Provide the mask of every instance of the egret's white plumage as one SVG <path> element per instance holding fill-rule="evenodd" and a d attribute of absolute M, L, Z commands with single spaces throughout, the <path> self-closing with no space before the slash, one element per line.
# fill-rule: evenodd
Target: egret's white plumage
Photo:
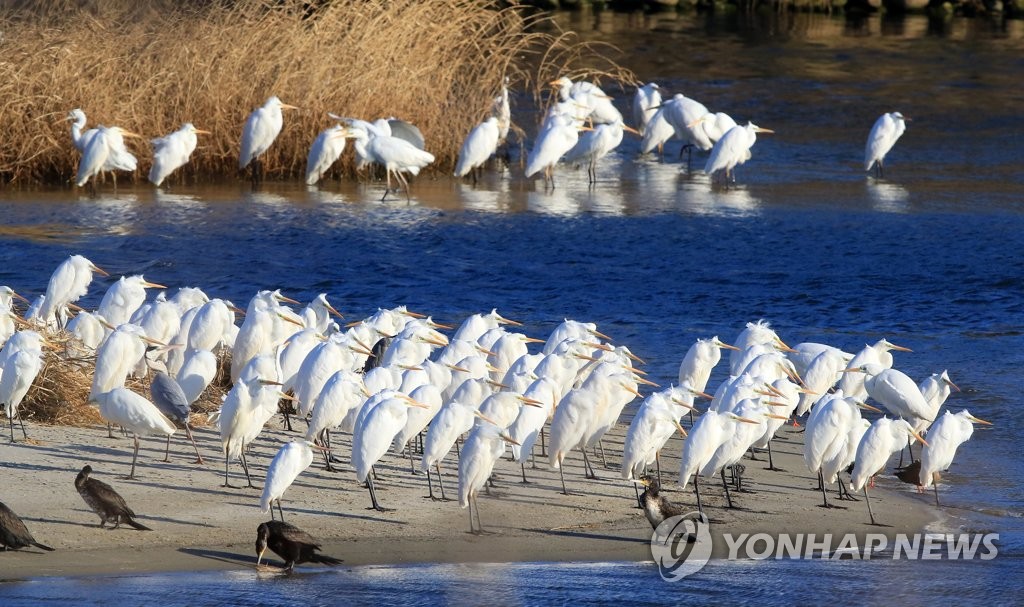
<path fill-rule="evenodd" d="M 454 173 L 454 177 L 463 177 L 475 169 L 482 166 L 496 152 L 500 136 L 499 119 L 492 116 L 473 128 L 464 141 L 460 150 Z M 474 184 L 476 181 L 476 176 L 474 172 Z"/>
<path fill-rule="evenodd" d="M 276 500 L 280 511 L 280 499 L 301 472 L 307 469 L 312 462 L 313 457 L 311 441 L 306 440 L 297 440 L 282 445 L 268 467 L 260 502 L 261 511 L 265 513 L 271 510 L 272 504 Z M 281 515 L 283 521 L 283 511 Z"/>
<path fill-rule="evenodd" d="M 307 158 L 305 178 L 306 185 L 315 185 L 338 159 L 344 151 L 346 140 L 343 125 L 335 125 L 320 132 L 310 148 Z"/>
<path fill-rule="evenodd" d="M 177 130 L 163 137 L 153 139 L 154 154 L 153 163 L 148 178 L 150 182 L 159 187 L 171 173 L 188 162 L 198 143 L 197 134 L 208 134 L 210 132 L 198 129 L 191 123 L 185 123 Z"/>
<path fill-rule="evenodd" d="M 239 160 L 239 170 L 244 169 L 255 159 L 267 151 L 279 134 L 283 126 L 283 120 L 282 109 L 299 109 L 294 106 L 282 103 L 278 97 L 272 95 L 261 107 L 254 110 L 248 117 L 242 130 Z"/>
<path fill-rule="evenodd" d="M 734 179 L 733 169 L 749 160 L 751 156 L 751 149 L 755 142 L 757 133 L 774 133 L 774 131 L 760 127 L 749 121 L 745 126 L 736 126 L 729 130 L 713 147 L 709 158 L 705 166 L 704 173 L 714 176 L 724 172 L 726 180 Z"/>
<path fill-rule="evenodd" d="M 885 157 L 905 131 L 907 119 L 899 112 L 892 112 L 881 115 L 874 124 L 870 132 L 866 143 L 864 165 L 866 171 L 870 171 L 873 165 L 877 164 L 877 172 L 880 177 L 883 173 L 883 162 Z"/>

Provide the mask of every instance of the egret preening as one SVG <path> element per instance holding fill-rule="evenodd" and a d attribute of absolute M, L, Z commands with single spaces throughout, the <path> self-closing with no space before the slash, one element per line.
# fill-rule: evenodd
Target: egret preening
<path fill-rule="evenodd" d="M 123 137 L 142 138 L 139 134 L 114 126 L 116 127 L 99 127 L 98 132 L 90 139 L 79 163 L 76 179 L 76 185 L 80 187 L 84 186 L 88 180 L 103 171 L 114 170 L 134 171 L 137 167 L 137 159 L 126 149 Z M 116 176 L 114 182 L 116 188 Z"/>
<path fill-rule="evenodd" d="M 463 143 L 460 150 L 454 173 L 454 177 L 463 177 L 472 172 L 474 186 L 478 181 L 477 170 L 496 152 L 500 137 L 499 120 L 492 116 L 473 128 Z"/>
<path fill-rule="evenodd" d="M 713 177 L 724 172 L 724 180 L 735 182 L 734 168 L 744 163 L 751 158 L 751 149 L 755 142 L 757 133 L 774 133 L 774 131 L 760 127 L 749 121 L 745 127 L 736 126 L 729 130 L 714 146 L 704 169 L 705 173 Z"/>
<path fill-rule="evenodd" d="M 164 180 L 174 171 L 187 163 L 197 144 L 197 134 L 212 134 L 208 131 L 198 129 L 191 123 L 185 123 L 178 130 L 160 138 L 153 139 L 154 153 L 153 165 L 149 173 L 148 179 L 157 187 L 161 186 Z"/>
<path fill-rule="evenodd" d="M 405 188 L 407 200 L 410 200 L 409 184 L 403 173 L 418 175 L 421 169 L 434 162 L 435 158 L 432 154 L 401 138 L 387 135 L 378 135 L 371 137 L 367 130 L 359 126 L 350 125 L 345 131 L 346 137 L 355 139 L 355 148 L 370 161 L 384 166 L 386 171 L 386 187 L 382 201 L 391 190 L 391 178 L 393 174 L 399 184 Z"/>
<path fill-rule="evenodd" d="M 883 175 L 883 162 L 885 157 L 905 131 L 906 123 L 911 120 L 905 117 L 899 112 L 885 113 L 877 119 L 870 132 L 866 143 L 864 164 L 866 171 L 870 171 L 873 165 L 877 165 L 877 175 L 880 179 Z"/>
<path fill-rule="evenodd" d="M 921 491 L 930 486 L 934 487 L 936 505 L 939 505 L 937 482 L 940 473 L 949 468 L 959 446 L 971 438 L 974 430 L 973 424 L 977 423 L 991 426 L 993 423 L 974 417 L 965 409 L 955 415 L 947 411 L 933 424 L 927 435 L 929 443 L 923 448 L 921 455 L 920 486 Z"/>
<path fill-rule="evenodd" d="M 335 125 L 320 132 L 311 146 L 307 159 L 305 181 L 307 185 L 315 185 L 331 167 L 344 151 L 346 140 L 343 125 Z"/>
<path fill-rule="evenodd" d="M 77 108 L 70 111 L 65 120 L 72 122 L 71 129 L 71 135 L 74 147 L 81 153 L 84 152 L 92 138 L 100 131 L 97 127 L 83 132 L 87 121 L 85 113 L 81 109 Z"/>
<path fill-rule="evenodd" d="M 282 522 L 284 517 L 280 499 L 301 472 L 307 469 L 312 462 L 313 456 L 312 448 L 323 449 L 306 440 L 297 440 L 282 445 L 268 467 L 260 502 L 261 511 L 265 513 L 270 511 L 273 520 L 273 503 L 276 502 Z"/>
<path fill-rule="evenodd" d="M 272 96 L 263 105 L 252 112 L 247 119 L 242 131 L 239 161 L 239 170 L 243 170 L 255 161 L 253 169 L 253 181 L 261 180 L 263 171 L 262 162 L 257 158 L 267 151 L 279 134 L 283 126 L 282 109 L 298 109 L 297 107 L 283 103 L 277 96 Z"/>
<path fill-rule="evenodd" d="M 854 467 L 851 477 L 851 486 L 854 491 L 863 489 L 872 525 L 877 524 L 873 515 L 867 490 L 869 481 L 882 470 L 891 455 L 901 450 L 911 436 L 924 444 L 928 444 L 913 428 L 907 421 L 900 419 L 895 420 L 883 417 L 874 422 L 864 434 L 857 448 Z"/>

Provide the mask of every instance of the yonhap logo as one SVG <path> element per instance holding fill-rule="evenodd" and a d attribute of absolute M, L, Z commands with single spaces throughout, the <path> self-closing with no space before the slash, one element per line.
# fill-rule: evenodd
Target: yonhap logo
<path fill-rule="evenodd" d="M 651 540 L 652 557 L 658 566 L 660 575 L 665 581 L 674 582 L 689 576 L 699 571 L 707 564 L 712 552 L 712 541 L 708 518 L 701 512 L 691 512 L 686 514 L 670 517 L 661 522 L 654 531 Z"/>

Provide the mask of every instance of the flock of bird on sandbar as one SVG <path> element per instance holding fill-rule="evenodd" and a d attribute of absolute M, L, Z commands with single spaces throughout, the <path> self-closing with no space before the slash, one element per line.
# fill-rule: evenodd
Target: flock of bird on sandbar
<path fill-rule="evenodd" d="M 554 188 L 554 169 L 560 162 L 586 167 L 591 185 L 596 182 L 598 162 L 621 144 L 626 131 L 642 137 L 640 148 L 642 155 L 658 149 L 664 158 L 664 144 L 672 138 L 681 142 L 688 153 L 687 170 L 694 150 L 710 153 L 703 172 L 726 183 L 735 181 L 735 168 L 749 160 L 758 133 L 774 133 L 750 122 L 740 127 L 726 112 L 710 112 L 704 104 L 678 93 L 664 101 L 657 83 L 649 83 L 637 88 L 632 101 L 632 126 L 628 126 L 613 101 L 597 84 L 562 77 L 550 83 L 558 95 L 544 115 L 525 163 L 524 176 L 528 179 L 543 172 L 546 187 Z M 315 186 L 343 154 L 348 139 L 353 139 L 357 171 L 371 164 L 385 169 L 386 186 L 382 200 L 391 192 L 392 175 L 409 197 L 408 175 L 416 175 L 435 160 L 417 126 L 396 118 L 368 121 L 329 113 L 334 124 L 316 135 L 307 157 L 305 183 Z M 81 108 L 68 113 L 73 143 L 81 155 L 75 182 L 80 187 L 102 172 L 136 171 L 137 159 L 125 146 L 124 137 L 142 137 L 126 129 L 102 126 L 84 131 L 87 119 Z M 491 116 L 470 130 L 460 150 L 454 172 L 456 179 L 471 176 L 475 185 L 480 171 L 506 141 L 512 124 L 507 81 L 492 102 Z M 263 177 L 260 158 L 271 146 L 283 128 L 283 110 L 297 110 L 274 95 L 248 116 L 241 135 L 238 170 L 251 169 L 254 183 Z M 153 159 L 148 179 L 159 188 L 173 171 L 186 164 L 197 145 L 197 134 L 209 134 L 187 122 L 179 130 L 152 140 Z M 884 158 L 904 131 L 907 119 L 900 112 L 882 114 L 871 128 L 865 149 L 864 168 L 882 175 Z"/>
<path fill-rule="evenodd" d="M 977 424 L 989 424 L 965 411 L 940 411 L 955 385 L 945 370 L 916 382 L 895 367 L 892 352 L 910 351 L 883 338 L 853 353 L 812 341 L 789 347 L 765 321 L 748 323 L 729 345 L 716 337 L 697 340 L 682 358 L 676 384 L 643 396 L 640 388 L 661 388 L 638 367 L 644 362 L 625 345 L 616 345 L 592 323 L 564 320 L 543 340 L 515 331 L 520 324 L 494 311 L 468 316 L 457 329 L 402 307 L 379 309 L 367 318 L 338 326 L 341 315 L 322 293 L 297 312 L 278 290 L 259 290 L 244 311 L 195 287 L 181 287 L 170 297 L 167 288 L 134 274 L 112 282 L 95 310 L 86 310 L 74 303 L 87 294 L 95 274 L 107 274 L 83 256 L 73 254 L 54 271 L 43 293 L 18 315 L 13 300 L 24 299 L 8 286 L 0 287 L 0 394 L 13 443 L 17 416 L 25 439 L 28 435 L 18 410 L 43 364 L 44 349 L 63 343 L 57 355 L 93 367 L 89 401 L 106 421 L 135 435 L 130 480 L 135 474 L 141 436 L 172 437 L 180 426 L 189 431 L 190 407 L 216 378 L 219 361 L 230 355 L 230 389 L 209 422 L 219 430 L 226 488 L 232 462 L 240 463 L 250 488 L 254 488 L 247 451 L 277 414 L 290 411 L 307 426 L 303 437 L 284 444 L 266 467 L 259 507 L 272 518 L 259 529 L 263 550 L 269 545 L 291 564 L 312 558 L 313 551 L 293 538 L 309 536 L 283 521 L 282 497 L 321 451 L 326 469 L 339 462 L 368 490 L 372 509 L 386 511 L 375 491 L 373 466 L 391 451 L 409 457 L 411 474 L 426 474 L 430 498 L 446 499 L 440 464 L 457 451 L 458 504 L 469 511 L 471 532 L 482 532 L 477 496 L 508 449 L 525 481 L 530 458 L 544 458 L 560 475 L 562 492 L 569 494 L 563 470 L 569 453 L 579 449 L 587 478 L 596 478 L 592 457 L 604 452 L 601 438 L 617 425 L 627 405 L 641 398 L 626 431 L 620 469 L 623 483 L 648 486 L 638 500 L 654 526 L 676 507 L 660 494 L 660 452 L 676 431 L 684 436 L 678 480 L 684 489 L 693 480 L 696 508 L 702 512 L 701 480 L 720 475 L 729 507 L 734 506 L 725 472 L 731 469 L 735 487 L 742 486 L 743 454 L 766 449 L 772 470 L 772 438 L 783 425 L 805 417 L 804 453 L 807 469 L 821 481 L 822 507 L 831 507 L 825 488 L 838 481 L 838 499 L 855 499 L 850 491 L 864 493 L 895 452 L 921 442 L 911 475 L 921 491 L 934 484 Z M 115 489 L 88 476 L 93 470 L 87 464 L 75 484 L 103 523 L 140 525 Z M 1 507 L 0 542 L 12 549 L 37 543 L 14 513 Z M 725 348 L 729 350 L 728 377 L 709 395 L 706 385 Z M 128 377 L 152 374 L 149 397 L 125 387 Z M 331 443 L 331 432 L 351 434 L 351 452 Z M 864 409 L 880 415 L 873 422 L 863 416 Z M 162 291 L 147 302 L 147 289 Z M 204 460 L 193 439 L 198 465 Z M 849 472 L 849 489 L 840 477 Z"/>

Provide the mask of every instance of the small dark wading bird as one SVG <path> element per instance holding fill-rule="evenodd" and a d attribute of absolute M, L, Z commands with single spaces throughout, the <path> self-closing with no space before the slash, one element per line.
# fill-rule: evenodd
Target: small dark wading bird
<path fill-rule="evenodd" d="M 54 549 L 36 541 L 22 520 L 8 507 L 0 501 L 0 542 L 3 546 L 4 551 L 15 550 L 25 547 L 32 546 L 48 551 L 53 551 Z"/>
<path fill-rule="evenodd" d="M 326 565 L 340 565 L 343 561 L 335 558 L 317 553 L 320 548 L 318 541 L 302 530 L 290 524 L 280 521 L 272 520 L 260 524 L 257 529 L 256 549 L 257 557 L 257 568 L 261 567 L 262 557 L 268 547 L 285 561 L 285 570 L 291 572 L 296 564 L 300 564 L 305 562 L 320 563 Z"/>
<path fill-rule="evenodd" d="M 638 482 L 646 487 L 645 491 L 639 497 L 645 514 L 653 529 L 657 528 L 666 518 L 686 514 L 690 509 L 670 502 L 666 497 L 660 495 L 660 484 L 656 477 L 645 475 L 640 478 Z"/>
<path fill-rule="evenodd" d="M 101 481 L 88 477 L 92 472 L 91 465 L 85 465 L 75 480 L 75 486 L 85 503 L 101 517 L 100 528 L 104 527 L 107 522 L 113 522 L 115 530 L 123 522 L 138 530 L 152 530 L 134 520 L 135 514 L 127 505 L 124 499 L 109 485 Z"/>

